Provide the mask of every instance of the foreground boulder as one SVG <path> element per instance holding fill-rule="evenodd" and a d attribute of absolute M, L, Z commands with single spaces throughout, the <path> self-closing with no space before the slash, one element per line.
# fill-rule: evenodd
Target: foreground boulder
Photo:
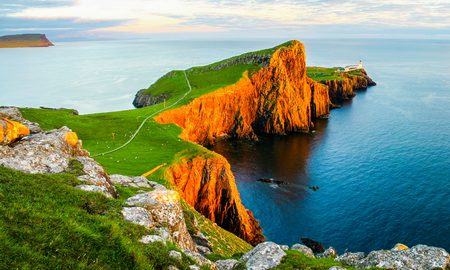
<path fill-rule="evenodd" d="M 264 270 L 273 268 L 279 265 L 281 261 L 286 254 L 278 244 L 271 242 L 264 242 L 259 244 L 253 249 L 241 257 L 241 261 L 245 262 L 246 269 L 253 270 Z"/>
<path fill-rule="evenodd" d="M 181 206 L 179 193 L 171 190 L 157 189 L 153 191 L 136 195 L 127 199 L 126 204 L 128 207 L 124 208 L 123 214 L 125 219 L 137 224 L 143 225 L 149 228 L 165 228 L 169 233 L 169 240 L 177 244 L 184 249 L 193 251 L 197 251 L 195 244 L 187 229 Z"/>
<path fill-rule="evenodd" d="M 35 123 L 23 118 L 23 117 L 20 111 L 17 107 L 5 106 L 0 106 L 0 118 L 6 118 L 20 123 L 27 127 L 29 129 L 31 134 L 42 132 L 42 130 L 39 125 L 39 124 Z"/>

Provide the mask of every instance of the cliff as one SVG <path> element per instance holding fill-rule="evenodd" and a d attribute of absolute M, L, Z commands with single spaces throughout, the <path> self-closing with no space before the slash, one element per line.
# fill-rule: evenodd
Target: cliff
<path fill-rule="evenodd" d="M 335 80 L 320 80 L 321 83 L 328 86 L 330 99 L 333 104 L 337 104 L 341 103 L 345 100 L 350 99 L 356 95 L 356 91 L 364 90 L 371 86 L 377 85 L 367 74 L 365 70 L 361 70 L 358 75 L 344 73 L 340 74 L 339 79 Z"/>
<path fill-rule="evenodd" d="M 212 221 L 229 231 L 233 233 L 252 244 L 257 244 L 261 242 L 265 239 L 262 234 L 262 230 L 252 213 L 243 206 L 230 166 L 226 159 L 219 155 L 210 158 L 198 157 L 191 159 L 183 158 L 176 164 L 167 169 L 165 173 L 167 179 L 177 186 L 186 202 Z"/>
<path fill-rule="evenodd" d="M 278 48 L 273 54 L 268 64 L 252 74 L 244 73 L 243 77 L 236 83 L 197 98 L 187 105 L 176 109 L 164 112 L 155 118 L 160 123 L 174 123 L 183 128 L 181 138 L 202 144 L 212 144 L 217 139 L 225 136 L 238 138 L 257 139 L 257 133 L 284 134 L 291 132 L 309 131 L 313 126 L 312 119 L 328 115 L 330 102 L 326 88 L 314 81 L 307 78 L 306 73 L 306 58 L 303 44 L 294 40 L 289 46 Z"/>
<path fill-rule="evenodd" d="M 23 34 L 21 35 L 12 35 L 4 36 L 0 37 L 0 48 L 8 48 L 29 47 L 45 47 L 54 46 L 54 44 L 47 39 L 46 35 L 42 34 Z"/>

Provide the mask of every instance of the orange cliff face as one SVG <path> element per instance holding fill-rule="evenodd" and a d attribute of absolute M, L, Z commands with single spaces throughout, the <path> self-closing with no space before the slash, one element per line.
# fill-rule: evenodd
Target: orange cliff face
<path fill-rule="evenodd" d="M 225 229 L 235 234 L 253 245 L 263 242 L 265 238 L 262 234 L 262 230 L 252 213 L 243 206 L 230 166 L 226 159 L 219 155 L 216 156 L 209 158 L 198 157 L 193 159 L 183 159 L 178 163 L 166 170 L 166 177 L 179 188 L 180 192 L 188 203 L 205 216 Z"/>
<path fill-rule="evenodd" d="M 342 80 L 329 80 L 321 81 L 322 84 L 328 86 L 329 90 L 330 99 L 333 104 L 337 104 L 341 103 L 345 100 L 351 99 L 356 95 L 356 91 L 366 89 L 370 86 L 377 85 L 367 74 L 365 70 L 361 70 L 362 76 L 351 75 L 345 73 L 341 74 Z"/>
<path fill-rule="evenodd" d="M 238 138 L 257 139 L 256 133 L 284 134 L 288 132 L 308 131 L 313 127 L 312 120 L 317 117 L 328 115 L 330 102 L 327 91 L 325 87 L 307 78 L 306 73 L 306 67 L 305 50 L 303 44 L 294 40 L 289 47 L 279 48 L 272 56 L 268 65 L 251 76 L 245 73 L 241 80 L 234 84 L 198 98 L 189 104 L 179 108 L 161 113 L 155 119 L 160 123 L 175 123 L 184 129 L 181 135 L 183 139 L 203 144 L 211 144 L 220 137 L 229 136 Z"/>

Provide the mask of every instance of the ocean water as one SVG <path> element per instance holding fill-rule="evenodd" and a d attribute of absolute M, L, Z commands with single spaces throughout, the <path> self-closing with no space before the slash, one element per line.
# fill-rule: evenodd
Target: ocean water
<path fill-rule="evenodd" d="M 283 244 L 297 243 L 302 235 L 335 247 L 339 250 L 364 251 L 382 248 L 389 249 L 398 241 L 411 246 L 418 243 L 439 246 L 450 250 L 450 41 L 418 40 L 304 40 L 307 50 L 307 65 L 338 66 L 353 64 L 362 59 L 369 74 L 379 85 L 362 92 L 340 109 L 333 110 L 329 119 L 318 121 L 316 132 L 309 134 L 293 134 L 286 136 L 262 136 L 258 143 L 224 141 L 214 146 L 214 150 L 224 155 L 231 164 L 243 202 L 258 218 L 268 239 Z M 0 105 L 63 107 L 75 108 L 84 113 L 131 109 L 131 102 L 137 90 L 147 87 L 160 76 L 171 70 L 209 63 L 244 52 L 275 46 L 284 40 L 210 41 L 163 41 L 138 40 L 134 41 L 113 41 L 57 43 L 54 48 L 0 49 Z M 271 177 L 290 183 L 284 186 L 275 187 L 255 181 L 261 177 Z M 313 192 L 307 186 L 319 186 L 320 190 Z"/>

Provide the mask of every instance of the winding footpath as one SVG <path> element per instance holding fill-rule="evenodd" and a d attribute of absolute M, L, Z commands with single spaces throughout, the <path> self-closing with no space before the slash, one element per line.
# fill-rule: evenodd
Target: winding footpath
<path fill-rule="evenodd" d="M 137 129 L 127 142 L 126 142 L 122 145 L 114 149 L 99 154 L 93 155 L 91 157 L 95 157 L 107 155 L 115 152 L 125 147 L 131 143 L 135 138 L 148 120 L 158 114 L 166 110 L 171 108 L 176 105 L 183 100 L 192 92 L 192 88 L 187 76 L 186 72 L 187 71 L 183 70 L 184 76 L 188 86 L 189 90 L 179 99 L 175 102 L 169 106 L 161 109 L 151 114 L 145 118 Z"/>

